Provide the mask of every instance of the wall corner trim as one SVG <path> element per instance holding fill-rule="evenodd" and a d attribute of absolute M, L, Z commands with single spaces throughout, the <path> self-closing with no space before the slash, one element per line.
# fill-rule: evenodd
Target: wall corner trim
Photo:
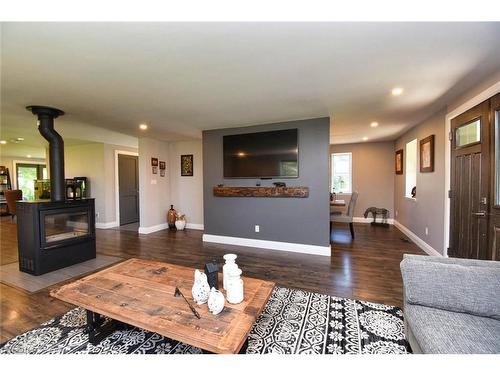
<path fill-rule="evenodd" d="M 395 226 L 408 237 L 420 248 L 429 255 L 432 256 L 436 256 L 443 257 L 443 255 L 427 243 L 406 227 L 397 221 L 395 219 L 394 224 Z"/>
<path fill-rule="evenodd" d="M 111 222 L 96 222 L 95 225 L 97 229 L 108 229 L 112 228 L 117 227 L 119 226 L 117 221 L 113 221 Z"/>
<path fill-rule="evenodd" d="M 207 234 L 203 234 L 203 242 L 207 242 L 251 247 L 262 248 L 274 250 L 294 252 L 306 254 L 327 256 L 331 256 L 331 246 L 323 246 L 303 244 L 264 240 L 245 238 L 223 236 Z"/>
<path fill-rule="evenodd" d="M 148 227 L 139 227 L 138 232 L 140 234 L 148 234 L 166 229 L 168 228 L 168 224 L 167 223 L 163 223 L 161 224 L 160 224 Z"/>
<path fill-rule="evenodd" d="M 204 224 L 188 223 L 186 225 L 186 229 L 203 230 L 204 230 Z"/>

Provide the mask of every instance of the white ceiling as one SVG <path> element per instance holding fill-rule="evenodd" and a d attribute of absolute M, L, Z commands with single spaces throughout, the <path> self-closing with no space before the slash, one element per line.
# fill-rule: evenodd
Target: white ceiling
<path fill-rule="evenodd" d="M 166 140 L 201 138 L 201 130 L 325 116 L 331 116 L 331 143 L 359 142 L 365 135 L 370 141 L 390 140 L 448 103 L 451 99 L 500 69 L 500 23 L 3 23 L 2 28 L 2 137 L 24 136 L 38 148 L 46 142 L 37 134 L 34 117 L 23 108 L 30 104 L 55 106 L 68 113 L 56 121 L 56 126 L 66 138 L 132 145 L 137 144 L 136 137 L 141 135 Z M 397 85 L 405 89 L 401 97 L 391 97 L 390 90 Z M 137 125 L 144 121 L 151 126 L 146 132 L 139 132 Z M 380 122 L 379 128 L 369 128 L 372 121 Z"/>

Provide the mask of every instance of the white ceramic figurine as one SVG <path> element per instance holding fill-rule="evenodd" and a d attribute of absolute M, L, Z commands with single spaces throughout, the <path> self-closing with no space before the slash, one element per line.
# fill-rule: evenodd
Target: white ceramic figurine
<path fill-rule="evenodd" d="M 215 315 L 219 314 L 223 309 L 225 304 L 225 300 L 224 296 L 221 292 L 216 289 L 212 287 L 209 297 L 208 302 L 208 307 L 210 312 L 211 312 Z"/>
<path fill-rule="evenodd" d="M 195 274 L 194 284 L 192 288 L 192 294 L 193 298 L 198 305 L 201 305 L 207 302 L 209 297 L 210 289 L 207 279 L 206 273 L 200 271 L 196 268 Z"/>
<path fill-rule="evenodd" d="M 244 298 L 244 283 L 241 277 L 242 271 L 238 268 L 234 268 L 229 271 L 227 282 L 226 295 L 229 303 L 234 304 L 238 304 L 242 302 Z"/>

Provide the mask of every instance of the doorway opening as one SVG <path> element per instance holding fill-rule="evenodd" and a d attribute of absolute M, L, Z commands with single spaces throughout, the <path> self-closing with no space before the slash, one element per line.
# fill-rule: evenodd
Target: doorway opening
<path fill-rule="evenodd" d="M 139 225 L 139 186 L 138 163 L 138 157 L 137 153 L 119 151 L 115 151 L 116 178 L 116 211 L 117 225 L 122 229 L 138 231 Z"/>

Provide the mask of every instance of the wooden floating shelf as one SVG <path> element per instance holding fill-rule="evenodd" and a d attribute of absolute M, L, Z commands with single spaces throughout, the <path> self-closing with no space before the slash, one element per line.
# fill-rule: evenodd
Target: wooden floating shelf
<path fill-rule="evenodd" d="M 213 189 L 214 196 L 219 197 L 252 197 L 275 198 L 307 198 L 309 195 L 309 187 L 243 187 L 215 186 Z"/>

